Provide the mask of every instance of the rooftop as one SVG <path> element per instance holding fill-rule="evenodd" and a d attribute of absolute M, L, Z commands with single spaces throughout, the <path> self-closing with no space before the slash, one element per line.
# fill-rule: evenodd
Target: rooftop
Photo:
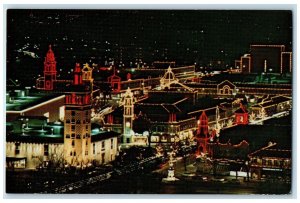
<path fill-rule="evenodd" d="M 30 91 L 28 95 L 26 91 L 27 90 L 16 90 L 14 91 L 6 94 L 7 99 L 6 100 L 6 110 L 9 111 L 21 111 L 34 106 L 40 104 L 44 102 L 48 102 L 49 100 L 58 98 L 59 97 L 63 95 L 59 94 L 40 91 Z"/>
<path fill-rule="evenodd" d="M 276 145 L 275 147 L 264 149 L 259 150 L 251 154 L 250 156 L 255 157 L 253 156 L 260 157 L 264 157 L 281 158 L 291 158 L 291 150 L 284 150 L 276 148 Z"/>
<path fill-rule="evenodd" d="M 248 125 L 238 126 L 222 130 L 221 130 L 219 139 L 221 143 L 225 143 L 229 142 L 232 144 L 239 144 L 243 139 L 249 143 L 250 151 L 253 152 L 265 146 L 270 142 L 277 143 L 278 147 L 282 149 L 286 149 L 290 150 L 291 148 L 292 138 L 291 115 L 283 117 L 271 119 L 264 123 L 264 125 Z"/>
<path fill-rule="evenodd" d="M 15 122 L 7 123 L 7 130 L 6 141 L 9 142 L 14 142 L 19 141 L 17 142 L 34 143 L 63 143 L 64 141 L 64 126 L 62 122 L 47 123 L 46 125 L 37 126 L 29 125 L 30 126 L 24 128 L 24 131 L 20 126 L 23 124 L 17 121 L 18 122 Z M 92 142 L 107 139 L 118 136 L 119 134 L 115 132 L 111 131 L 105 131 L 99 129 L 99 128 L 96 128 L 92 129 L 91 134 Z"/>

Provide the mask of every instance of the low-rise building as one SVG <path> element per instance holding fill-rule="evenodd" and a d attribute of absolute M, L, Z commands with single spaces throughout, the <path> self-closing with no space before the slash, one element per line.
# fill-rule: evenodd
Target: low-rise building
<path fill-rule="evenodd" d="M 262 177 L 271 178 L 275 177 L 277 178 L 281 177 L 283 179 L 290 179 L 292 163 L 291 160 L 291 149 L 283 149 L 279 147 L 278 147 L 276 143 L 272 143 L 270 142 L 268 146 L 262 148 L 248 155 L 250 159 L 250 170 L 253 178 L 261 179 Z"/>
<path fill-rule="evenodd" d="M 28 126 L 25 122 L 27 118 L 30 121 L 39 119 L 35 117 L 21 117 L 14 121 L 7 123 L 6 148 L 6 167 L 12 169 L 35 169 L 39 167 L 63 167 L 67 164 L 64 153 L 64 139 L 63 135 L 64 131 L 64 127 L 61 122 L 49 123 L 44 122 L 45 119 L 40 118 L 40 124 L 29 122 Z M 113 161 L 118 153 L 118 140 L 119 134 L 112 131 L 106 131 L 100 130 L 97 126 L 91 130 L 91 147 L 88 149 L 92 159 L 91 164 L 98 165 L 105 164 Z M 84 168 L 84 165 L 80 166 Z"/>

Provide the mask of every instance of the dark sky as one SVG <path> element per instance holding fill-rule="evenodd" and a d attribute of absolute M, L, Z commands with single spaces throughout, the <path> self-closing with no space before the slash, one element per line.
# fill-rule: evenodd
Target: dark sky
<path fill-rule="evenodd" d="M 156 60 L 175 61 L 179 65 L 191 64 L 195 63 L 205 65 L 214 60 L 222 60 L 226 64 L 232 65 L 237 58 L 249 51 L 250 44 L 260 43 L 265 44 L 285 44 L 290 50 L 292 43 L 292 11 L 247 11 L 229 10 L 225 11 L 215 10 L 129 10 L 8 10 L 7 21 L 8 48 L 7 55 L 12 70 L 17 67 L 13 64 L 15 55 L 14 51 L 29 43 L 28 50 L 34 52 L 42 58 L 37 63 L 42 66 L 42 60 L 47 50 L 49 44 L 53 44 L 58 61 L 63 66 L 70 66 L 76 62 L 89 62 L 102 63 L 113 60 L 117 63 L 121 61 L 127 66 L 140 60 L 149 64 Z M 37 44 L 39 48 L 35 48 L 32 44 Z"/>

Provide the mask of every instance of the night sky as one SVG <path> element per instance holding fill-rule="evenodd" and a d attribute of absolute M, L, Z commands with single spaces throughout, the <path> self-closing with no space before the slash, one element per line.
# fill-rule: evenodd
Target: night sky
<path fill-rule="evenodd" d="M 43 60 L 49 44 L 53 44 L 54 50 L 59 67 L 66 70 L 72 68 L 76 62 L 92 62 L 104 65 L 112 61 L 117 65 L 122 64 L 126 67 L 134 66 L 138 62 L 151 65 L 154 60 L 166 61 L 176 61 L 176 65 L 188 65 L 195 64 L 205 66 L 214 61 L 222 61 L 224 66 L 230 66 L 234 64 L 234 60 L 239 58 L 243 54 L 249 52 L 250 44 L 286 44 L 288 51 L 292 47 L 292 11 L 240 11 L 195 10 L 191 11 L 179 10 L 8 10 L 7 15 L 7 78 L 16 77 L 16 70 L 25 70 L 35 73 L 42 73 L 43 67 Z M 36 53 L 40 58 L 33 59 L 20 53 L 20 49 Z"/>

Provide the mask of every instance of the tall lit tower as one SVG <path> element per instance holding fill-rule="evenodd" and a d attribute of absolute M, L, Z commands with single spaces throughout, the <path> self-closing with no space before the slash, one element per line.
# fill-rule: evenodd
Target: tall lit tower
<path fill-rule="evenodd" d="M 54 82 L 56 79 L 56 73 L 57 75 L 56 66 L 56 62 L 54 54 L 52 50 L 51 45 L 49 45 L 49 49 L 46 55 L 44 63 L 44 89 L 47 90 L 53 90 L 54 88 Z"/>
<path fill-rule="evenodd" d="M 64 153 L 65 159 L 67 163 L 74 166 L 79 165 L 81 166 L 91 162 L 91 110 L 91 89 L 90 85 L 83 83 L 82 76 L 82 72 L 79 64 L 77 62 L 74 72 L 74 77 L 73 84 L 69 87 L 70 89 L 66 92 L 65 103 L 65 110 L 64 133 Z"/>
<path fill-rule="evenodd" d="M 197 154 L 200 154 L 200 152 L 206 153 L 207 151 L 207 142 L 209 141 L 208 124 L 208 118 L 205 112 L 204 110 L 199 118 L 198 122 L 198 126 L 197 133 L 195 138 L 197 142 L 198 147 L 197 152 Z"/>
<path fill-rule="evenodd" d="M 134 116 L 134 97 L 129 87 L 128 87 L 127 91 L 126 91 L 122 101 L 124 106 L 123 117 L 123 143 L 128 143 L 132 142 L 131 137 L 132 128 Z"/>

